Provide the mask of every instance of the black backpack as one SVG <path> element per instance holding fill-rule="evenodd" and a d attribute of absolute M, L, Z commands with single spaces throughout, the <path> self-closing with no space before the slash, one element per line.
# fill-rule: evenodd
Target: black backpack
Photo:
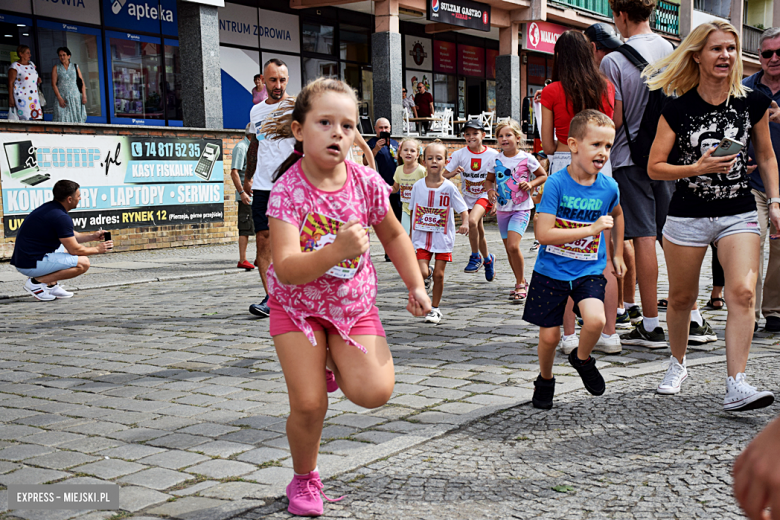
<path fill-rule="evenodd" d="M 648 165 L 650 150 L 654 141 L 662 111 L 673 98 L 666 96 L 662 89 L 650 91 L 647 105 L 644 110 L 636 138 L 631 140 L 625 113 L 623 108 L 623 127 L 625 131 L 632 160 L 634 164 L 646 170 Z M 620 53 L 642 72 L 648 64 L 638 51 L 628 44 L 623 44 L 615 50 Z"/>

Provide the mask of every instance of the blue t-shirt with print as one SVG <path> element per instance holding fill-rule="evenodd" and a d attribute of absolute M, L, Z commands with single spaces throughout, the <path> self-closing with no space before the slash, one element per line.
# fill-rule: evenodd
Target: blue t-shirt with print
<path fill-rule="evenodd" d="M 619 202 L 619 191 L 617 183 L 600 172 L 592 186 L 584 186 L 573 180 L 565 168 L 549 177 L 545 184 L 542 198 L 536 212 L 556 215 L 555 228 L 569 228 L 582 227 L 592 224 L 602 216 L 610 214 Z M 556 280 L 571 281 L 584 276 L 601 275 L 606 266 L 606 246 L 602 232 L 596 237 L 590 236 L 571 243 L 555 246 L 540 246 L 534 270 Z"/>

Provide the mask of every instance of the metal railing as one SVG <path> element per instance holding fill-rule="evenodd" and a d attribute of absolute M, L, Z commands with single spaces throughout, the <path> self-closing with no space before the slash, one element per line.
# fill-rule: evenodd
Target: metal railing
<path fill-rule="evenodd" d="M 763 29 L 759 29 L 748 25 L 743 25 L 742 42 L 742 51 L 749 54 L 758 55 L 759 44 L 760 38 L 764 31 Z"/>
<path fill-rule="evenodd" d="M 651 29 L 673 35 L 679 35 L 679 12 L 680 6 L 663 0 L 659 0 L 650 20 Z"/>
<path fill-rule="evenodd" d="M 609 6 L 609 0 L 553 0 L 553 3 L 560 4 L 565 6 L 583 10 L 602 16 L 610 18 L 612 17 L 612 12 Z"/>

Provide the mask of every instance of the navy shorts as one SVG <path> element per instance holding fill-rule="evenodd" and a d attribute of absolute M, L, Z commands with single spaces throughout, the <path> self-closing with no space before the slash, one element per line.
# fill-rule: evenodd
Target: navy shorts
<path fill-rule="evenodd" d="M 603 275 L 588 275 L 571 281 L 564 281 L 551 278 L 534 271 L 532 277 L 524 309 L 523 320 L 543 328 L 558 327 L 562 325 L 565 308 L 569 297 L 577 304 L 584 299 L 593 298 L 604 301 L 607 281 Z"/>
<path fill-rule="evenodd" d="M 270 193 L 271 191 L 253 190 L 252 211 L 252 215 L 255 233 L 269 229 L 268 220 L 266 215 Z"/>

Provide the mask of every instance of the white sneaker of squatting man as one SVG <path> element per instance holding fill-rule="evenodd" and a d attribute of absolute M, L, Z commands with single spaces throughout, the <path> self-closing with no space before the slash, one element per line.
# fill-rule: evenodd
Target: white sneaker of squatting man
<path fill-rule="evenodd" d="M 66 290 L 58 283 L 53 286 L 48 287 L 49 293 L 59 299 L 70 298 L 75 294 Z"/>
<path fill-rule="evenodd" d="M 757 388 L 750 385 L 746 382 L 746 375 L 743 373 L 737 373 L 736 378 L 728 377 L 726 383 L 727 389 L 727 393 L 724 399 L 724 411 L 747 411 L 766 407 L 770 405 L 774 402 L 774 395 L 768 391 L 758 391 Z"/>
<path fill-rule="evenodd" d="M 667 395 L 676 394 L 680 392 L 682 382 L 686 379 L 688 375 L 686 367 L 686 357 L 683 358 L 683 362 L 681 365 L 674 356 L 670 356 L 669 366 L 663 380 L 657 388 L 657 393 Z"/>
<path fill-rule="evenodd" d="M 56 296 L 50 293 L 49 289 L 45 283 L 33 283 L 31 278 L 28 278 L 24 285 L 24 289 L 30 294 L 39 300 L 44 301 L 51 301 L 56 299 Z"/>

